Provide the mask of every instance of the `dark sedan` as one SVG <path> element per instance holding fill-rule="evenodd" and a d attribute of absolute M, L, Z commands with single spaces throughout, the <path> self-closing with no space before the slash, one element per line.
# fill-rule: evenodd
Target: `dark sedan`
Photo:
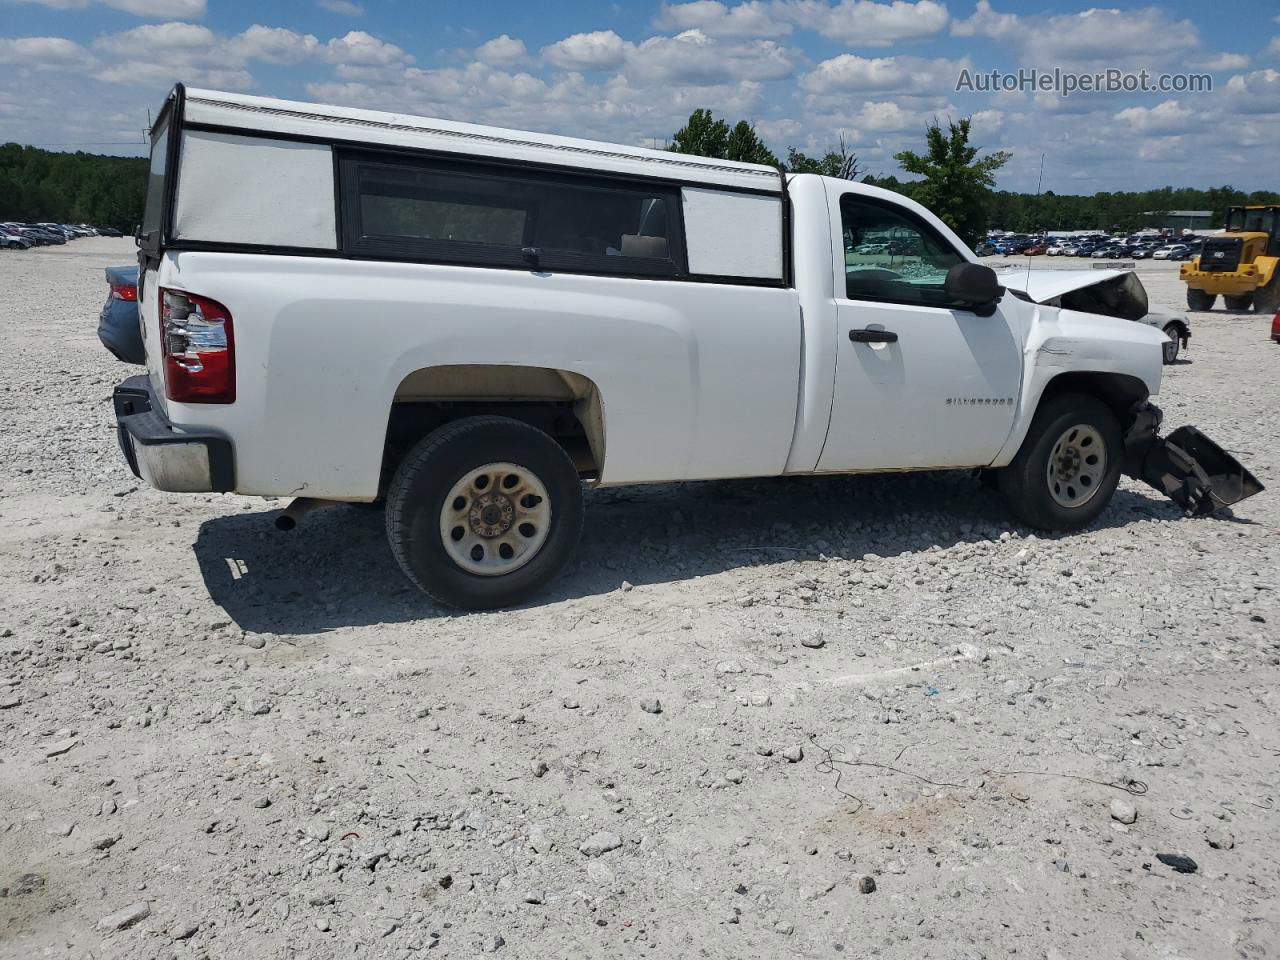
<path fill-rule="evenodd" d="M 105 274 L 110 289 L 108 297 L 101 311 L 98 334 L 101 341 L 116 358 L 127 363 L 145 364 L 145 355 L 141 332 L 137 299 L 138 269 L 136 265 L 106 267 Z"/>

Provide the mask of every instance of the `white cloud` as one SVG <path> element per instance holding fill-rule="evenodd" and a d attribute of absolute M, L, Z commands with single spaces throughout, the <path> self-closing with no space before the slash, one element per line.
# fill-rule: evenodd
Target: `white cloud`
<path fill-rule="evenodd" d="M 95 41 L 95 47 L 106 52 L 124 55 L 157 51 L 199 51 L 208 49 L 215 43 L 216 37 L 212 30 L 205 26 L 179 22 L 139 26 L 117 34 L 106 35 Z"/>
<path fill-rule="evenodd" d="M 203 17 L 206 11 L 206 0 L 103 0 L 109 6 L 142 17 L 154 19 L 197 19 Z"/>
<path fill-rule="evenodd" d="M 475 52 L 476 58 L 482 62 L 495 65 L 513 64 L 524 60 L 528 54 L 523 41 L 505 33 L 480 45 Z"/>
<path fill-rule="evenodd" d="M 402 68 L 413 61 L 404 50 L 359 30 L 323 42 L 313 35 L 298 33 L 286 28 L 253 25 L 235 36 L 223 36 L 202 25 L 178 22 L 142 25 L 123 32 L 99 37 L 94 46 L 99 50 L 113 55 L 115 62 L 97 74 L 99 80 L 112 84 L 171 83 L 179 79 L 195 85 L 241 90 L 251 88 L 254 79 L 247 68 L 253 61 L 279 64 L 317 63 L 334 65 L 338 70 L 374 72 Z"/>
<path fill-rule="evenodd" d="M 1237 70 L 1246 68 L 1251 61 L 1249 55 L 1224 52 L 1212 57 L 1196 61 L 1195 66 L 1202 69 L 1213 70 Z"/>
<path fill-rule="evenodd" d="M 1231 77 L 1224 90 L 1224 104 L 1237 114 L 1280 114 L 1280 72 L 1273 69 L 1265 69 Z M 1280 127 L 1280 115 L 1274 120 L 1271 145 L 1275 146 L 1275 130 Z"/>
<path fill-rule="evenodd" d="M 698 29 L 690 29 L 673 36 L 653 36 L 636 45 L 624 40 L 612 31 L 576 34 L 543 48 L 541 52 L 545 61 L 558 68 L 575 72 L 622 71 L 635 85 L 684 84 L 698 86 L 777 80 L 792 75 L 792 57 L 785 48 L 771 40 L 742 40 L 712 37 Z M 668 98 L 673 92 L 666 90 L 654 93 Z"/>
<path fill-rule="evenodd" d="M 979 0 L 974 14 L 966 20 L 957 20 L 952 25 L 952 34 L 959 36 L 982 36 L 1011 43 L 1021 48 L 1023 62 L 1044 69 L 1109 61 L 1108 65 L 1127 69 L 1178 58 L 1200 45 L 1197 29 L 1189 20 L 1172 20 L 1158 7 L 1130 10 L 1094 8 L 1071 14 L 1021 16 L 996 12 L 988 0 Z"/>
<path fill-rule="evenodd" d="M 1139 10 L 1091 9 L 1075 14 L 1053 16 L 1028 34 L 1027 54 L 1046 63 L 1062 60 L 1069 62 L 1110 60 L 1126 67 L 1142 59 L 1181 54 L 1198 46 L 1199 40 L 1196 28 L 1189 20 L 1172 21 L 1158 7 Z"/>
<path fill-rule="evenodd" d="M 784 12 L 778 9 L 779 4 L 762 0 L 751 0 L 731 6 L 717 0 L 693 0 L 689 2 L 664 6 L 656 19 L 655 24 L 659 29 L 679 31 L 697 29 L 708 35 L 720 37 L 774 37 L 789 34 L 792 28 Z"/>
<path fill-rule="evenodd" d="M 60 37 L 29 37 L 7 38 L 0 37 L 0 63 L 25 64 L 37 67 L 60 68 L 67 64 L 82 62 L 89 57 L 88 52 L 78 44 L 68 39 Z"/>
<path fill-rule="evenodd" d="M 410 62 L 412 58 L 398 46 L 382 41 L 365 31 L 351 31 L 342 37 L 329 40 L 324 46 L 323 60 L 330 63 L 384 66 Z"/>
<path fill-rule="evenodd" d="M 787 51 L 773 41 L 761 40 L 743 42 L 719 41 L 696 30 L 689 30 L 672 37 L 650 37 L 638 47 L 627 68 L 628 75 L 652 83 L 705 85 L 724 84 L 742 80 L 754 82 L 777 80 L 791 75 L 793 66 Z"/>
<path fill-rule="evenodd" d="M 549 63 L 564 70 L 586 71 L 615 69 L 623 64 L 634 45 L 624 40 L 612 30 L 575 34 L 542 48 L 542 56 Z"/>
<path fill-rule="evenodd" d="M 924 94 L 935 95 L 940 91 L 952 91 L 962 69 L 970 65 L 967 61 L 935 60 L 911 57 L 864 58 L 851 54 L 842 54 L 818 64 L 813 70 L 800 78 L 800 88 L 814 95 L 872 93 Z"/>
<path fill-rule="evenodd" d="M 1268 53 L 1273 53 L 1280 54 L 1280 34 L 1272 39 L 1267 49 Z M 1277 22 L 1280 22 L 1280 18 L 1277 18 Z"/>
<path fill-rule="evenodd" d="M 906 130 L 920 125 L 920 118 L 914 113 L 905 109 L 896 101 L 870 101 L 865 103 L 852 118 L 852 126 L 861 131 L 885 132 Z"/>
<path fill-rule="evenodd" d="M 1017 15 L 997 13 L 992 9 L 989 0 L 978 0 L 975 11 L 967 20 L 954 20 L 950 30 L 956 36 L 982 36 L 998 39 L 1019 35 L 1024 30 Z"/>
<path fill-rule="evenodd" d="M 365 9 L 359 3 L 351 2 L 351 0 L 316 0 L 318 6 L 330 12 L 345 15 L 356 16 L 363 15 Z"/>
<path fill-rule="evenodd" d="M 976 111 L 971 115 L 972 129 L 975 133 L 980 134 L 999 131 L 1004 126 L 1004 113 L 999 110 L 989 109 Z"/>
<path fill-rule="evenodd" d="M 1202 128 L 1204 123 L 1203 118 L 1195 111 L 1185 106 L 1176 100 L 1170 99 L 1150 108 L 1139 106 L 1130 107 L 1122 110 L 1115 114 L 1114 120 L 1130 130 L 1145 134 L 1179 134 Z"/>
<path fill-rule="evenodd" d="M 149 19 L 197 19 L 203 17 L 206 11 L 206 0 L 97 0 L 106 6 Z M 43 6 L 56 9 L 82 9 L 88 6 L 92 0 L 24 0 Z"/>
<path fill-rule="evenodd" d="M 884 47 L 907 41 L 918 40 L 934 35 L 946 28 L 949 18 L 946 6 L 936 0 L 894 0 L 884 3 L 867 0 L 842 0 L 832 7 L 823 0 L 781 0 L 778 6 L 800 25 L 814 30 L 827 37 L 854 47 Z"/>
<path fill-rule="evenodd" d="M 299 34 L 286 28 L 273 28 L 255 24 L 226 42 L 233 59 L 240 63 L 256 60 L 279 64 L 299 63 L 315 57 L 320 49 L 320 42 L 315 36 Z M 210 38 L 206 42 L 211 44 L 215 42 L 210 31 Z"/>

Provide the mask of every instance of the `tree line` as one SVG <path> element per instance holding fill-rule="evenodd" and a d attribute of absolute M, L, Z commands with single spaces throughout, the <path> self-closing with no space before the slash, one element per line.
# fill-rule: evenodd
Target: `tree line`
<path fill-rule="evenodd" d="M 149 162 L 146 158 L 109 156 L 84 153 L 53 152 L 12 143 L 0 144 L 0 221 L 76 223 L 113 227 L 130 234 L 142 218 Z"/>
<path fill-rule="evenodd" d="M 1060 194 L 1048 189 L 1038 194 L 994 190 L 996 175 L 1010 157 L 1001 150 L 978 156 L 982 149 L 969 143 L 972 132 L 969 117 L 947 122 L 945 128 L 937 119 L 925 128 L 925 152 L 901 151 L 894 158 L 903 173 L 920 179 L 900 179 L 897 174 L 875 175 L 864 173 L 858 159 L 843 137 L 821 157 L 810 157 L 790 146 L 783 161 L 761 141 L 752 124 L 743 119 L 732 125 L 717 118 L 708 109 L 695 110 L 684 127 L 671 137 L 671 151 L 777 166 L 790 172 L 823 174 L 882 187 L 910 197 L 930 209 L 970 245 L 978 241 L 989 227 L 1024 233 L 1082 229 L 1130 231 L 1150 224 L 1154 218 L 1173 210 L 1211 210 L 1213 227 L 1222 227 L 1227 207 L 1244 204 L 1280 204 L 1280 193 L 1273 191 L 1246 192 L 1227 186 L 1206 188 L 1170 187 L 1131 192 L 1101 192 L 1090 195 Z"/>

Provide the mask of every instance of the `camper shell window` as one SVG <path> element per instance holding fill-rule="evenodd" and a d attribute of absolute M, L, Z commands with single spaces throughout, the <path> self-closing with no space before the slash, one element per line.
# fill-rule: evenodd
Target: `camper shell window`
<path fill-rule="evenodd" d="M 434 262 L 635 276 L 674 277 L 687 274 L 678 186 L 556 172 L 543 172 L 447 160 L 347 154 L 341 157 L 343 230 L 347 255 Z"/>

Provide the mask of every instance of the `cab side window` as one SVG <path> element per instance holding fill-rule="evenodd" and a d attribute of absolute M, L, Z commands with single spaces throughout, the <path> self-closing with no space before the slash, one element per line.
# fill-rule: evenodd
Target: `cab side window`
<path fill-rule="evenodd" d="M 845 194 L 840 203 L 843 239 L 843 253 L 847 299 L 943 307 L 959 306 L 944 292 L 943 283 L 950 268 L 967 260 L 953 246 L 925 222 L 910 212 L 886 202 L 853 194 Z"/>

